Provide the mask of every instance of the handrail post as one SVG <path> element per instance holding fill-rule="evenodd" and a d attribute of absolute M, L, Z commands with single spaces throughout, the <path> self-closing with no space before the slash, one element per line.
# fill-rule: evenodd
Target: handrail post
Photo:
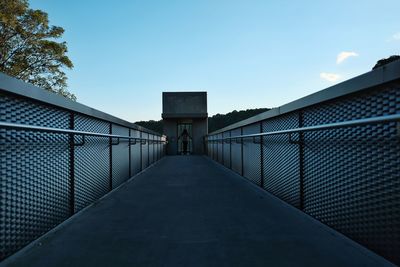
<path fill-rule="evenodd" d="M 112 137 L 109 137 L 109 161 L 110 165 L 109 172 L 109 186 L 110 192 L 112 189 L 112 164 L 113 166 L 112 157 L 112 152 L 113 142 Z M 109 133 L 111 136 L 112 132 L 112 123 L 110 123 L 109 126 Z"/>
<path fill-rule="evenodd" d="M 241 176 L 244 176 L 244 161 L 243 154 L 244 156 L 243 150 L 244 144 L 243 146 L 244 140 L 243 142 L 243 138 L 242 136 L 240 140 L 241 140 L 240 144 L 241 142 Z M 243 135 L 243 127 L 241 127 L 240 130 L 241 130 L 241 134 L 239 135 Z"/>
<path fill-rule="evenodd" d="M 154 134 L 153 137 L 153 145 L 152 143 L 153 147 L 153 160 L 152 160 L 154 164 L 156 161 L 156 154 L 155 150 L 156 146 L 155 143 L 156 145 L 155 139 L 156 141 Z"/>
<path fill-rule="evenodd" d="M 217 162 L 220 162 L 221 158 L 220 160 L 219 153 L 219 149 L 220 151 L 219 144 L 220 140 L 218 140 L 218 134 L 217 137 L 217 143 L 216 141 L 217 145 Z"/>
<path fill-rule="evenodd" d="M 264 186 L 264 158 L 263 147 L 263 143 L 264 137 L 262 136 L 260 136 L 260 187 L 263 188 Z M 260 133 L 262 133 L 263 129 L 263 121 L 261 121 L 260 124 Z"/>
<path fill-rule="evenodd" d="M 231 170 L 232 168 L 232 140 L 233 139 L 229 138 L 230 153 L 230 164 L 229 166 Z M 231 131 L 229 131 L 229 137 L 231 137 L 232 133 L 231 135 Z"/>
<path fill-rule="evenodd" d="M 140 170 L 143 171 L 143 166 L 142 151 L 142 131 L 139 131 L 140 135 Z"/>
<path fill-rule="evenodd" d="M 129 164 L 128 169 L 129 167 L 129 178 L 132 177 L 131 162 L 131 139 L 129 139 L 128 142 L 128 147 L 129 153 L 128 158 Z M 129 137 L 131 137 L 131 130 L 132 129 L 128 128 L 129 132 Z"/>
<path fill-rule="evenodd" d="M 225 157 L 224 153 L 225 155 L 224 145 L 225 141 L 224 137 L 224 133 L 221 133 L 222 137 L 221 144 L 222 142 L 221 148 L 222 146 L 221 158 L 222 156 L 222 165 L 225 165 Z"/>

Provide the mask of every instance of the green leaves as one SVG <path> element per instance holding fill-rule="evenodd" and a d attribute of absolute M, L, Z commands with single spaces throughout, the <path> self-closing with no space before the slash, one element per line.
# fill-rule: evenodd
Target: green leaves
<path fill-rule="evenodd" d="M 394 61 L 400 60 L 400 56 L 398 55 L 393 55 L 387 58 L 384 58 L 378 61 L 377 62 L 372 69 L 373 70 L 374 70 L 381 67 Z"/>
<path fill-rule="evenodd" d="M 64 32 L 63 27 L 53 26 L 49 26 L 48 14 L 40 10 L 35 10 L 29 9 L 27 0 L 0 0 L 0 71 L 45 89 L 59 94 L 75 101 L 76 97 L 71 93 L 67 91 L 67 78 L 63 70 L 66 68 L 72 68 L 73 64 L 66 54 L 68 50 L 66 42 L 57 42 L 56 39 L 61 38 Z"/>

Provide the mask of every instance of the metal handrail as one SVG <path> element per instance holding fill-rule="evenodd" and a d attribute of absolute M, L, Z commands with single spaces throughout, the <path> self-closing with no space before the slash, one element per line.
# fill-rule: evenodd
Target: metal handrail
<path fill-rule="evenodd" d="M 283 130 L 268 132 L 264 132 L 255 134 L 241 135 L 222 138 L 214 139 L 207 139 L 207 141 L 217 141 L 233 139 L 242 138 L 251 138 L 263 136 L 283 134 L 287 134 L 303 132 L 311 131 L 324 130 L 336 128 L 343 128 L 371 124 L 377 124 L 385 122 L 396 121 L 400 120 L 400 114 L 395 114 L 393 115 L 388 115 L 356 120 L 341 122 L 325 124 L 321 125 L 304 127 L 292 129 Z"/>
<path fill-rule="evenodd" d="M 128 136 L 111 134 L 107 134 L 92 132 L 74 130 L 58 128 L 45 127 L 30 125 L 20 124 L 14 123 L 0 122 L 0 128 L 4 128 L 18 130 L 23 130 L 41 132 L 57 133 L 66 134 L 72 134 L 86 136 L 90 136 L 105 137 L 121 139 L 126 139 L 138 141 L 144 141 L 151 140 L 148 138 L 134 137 Z M 167 142 L 164 140 L 152 140 L 158 143 L 162 143 Z"/>

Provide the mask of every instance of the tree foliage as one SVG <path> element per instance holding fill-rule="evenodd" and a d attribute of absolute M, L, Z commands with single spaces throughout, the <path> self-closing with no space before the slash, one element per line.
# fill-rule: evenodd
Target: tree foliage
<path fill-rule="evenodd" d="M 250 109 L 238 111 L 235 110 L 229 113 L 225 114 L 217 114 L 213 116 L 208 118 L 208 123 L 209 133 L 225 127 L 232 124 L 251 117 L 263 112 L 268 111 L 268 108 L 260 108 L 258 109 Z M 163 124 L 162 120 L 157 121 L 152 120 L 148 121 L 142 121 L 136 122 L 136 124 L 159 133 L 162 134 L 163 132 Z"/>
<path fill-rule="evenodd" d="M 66 42 L 58 42 L 55 40 L 61 38 L 64 32 L 64 28 L 49 25 L 48 14 L 40 10 L 36 10 L 30 9 L 27 0 L 0 0 L 0 71 L 9 75 L 40 87 L 47 90 L 60 94 L 73 100 L 77 98 L 66 89 L 67 85 L 67 78 L 62 68 L 72 68 L 73 64 L 67 56 L 67 46 Z"/>
<path fill-rule="evenodd" d="M 208 118 L 208 125 L 209 133 L 225 127 L 227 126 L 246 119 L 254 116 L 260 113 L 265 112 L 269 110 L 268 108 L 260 108 L 256 109 L 250 109 L 238 111 L 235 110 L 226 114 L 217 114 L 213 116 Z"/>
<path fill-rule="evenodd" d="M 400 60 L 400 56 L 398 55 L 393 55 L 387 58 L 384 58 L 380 60 L 378 60 L 374 67 L 371 69 L 374 70 L 381 67 L 394 61 Z"/>
<path fill-rule="evenodd" d="M 162 134 L 163 132 L 163 124 L 162 120 L 157 121 L 153 120 L 148 120 L 150 121 L 139 121 L 134 124 L 136 124 L 148 129 L 156 132 Z"/>

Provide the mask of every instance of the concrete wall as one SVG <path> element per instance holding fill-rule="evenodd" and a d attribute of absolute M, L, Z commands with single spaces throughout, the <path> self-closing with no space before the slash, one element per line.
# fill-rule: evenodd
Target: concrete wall
<path fill-rule="evenodd" d="M 176 155 L 177 153 L 177 121 L 173 119 L 164 119 L 163 122 L 163 132 L 167 137 L 168 142 L 167 145 L 167 155 Z"/>
<path fill-rule="evenodd" d="M 178 146 L 177 139 L 178 138 L 177 125 L 180 123 L 192 123 L 192 134 L 193 150 L 193 154 L 200 155 L 205 154 L 204 145 L 204 136 L 207 135 L 208 129 L 208 119 L 190 119 L 192 120 L 184 119 L 163 119 L 164 127 L 163 133 L 168 137 L 167 154 L 170 155 L 176 155 Z"/>
<path fill-rule="evenodd" d="M 170 155 L 176 155 L 178 152 L 178 142 L 177 144 L 178 135 L 177 128 L 179 123 L 188 123 L 192 124 L 192 143 L 193 149 L 192 153 L 195 154 L 200 155 L 205 153 L 204 144 L 204 137 L 208 132 L 207 96 L 207 92 L 163 92 L 163 112 L 162 114 L 164 126 L 163 134 L 168 137 L 167 154 Z"/>
<path fill-rule="evenodd" d="M 193 122 L 193 153 L 199 155 L 203 154 L 205 153 L 205 149 L 204 138 L 207 134 L 208 132 L 208 119 L 194 119 Z"/>
<path fill-rule="evenodd" d="M 207 92 L 163 92 L 163 109 L 162 118 L 207 118 Z"/>

